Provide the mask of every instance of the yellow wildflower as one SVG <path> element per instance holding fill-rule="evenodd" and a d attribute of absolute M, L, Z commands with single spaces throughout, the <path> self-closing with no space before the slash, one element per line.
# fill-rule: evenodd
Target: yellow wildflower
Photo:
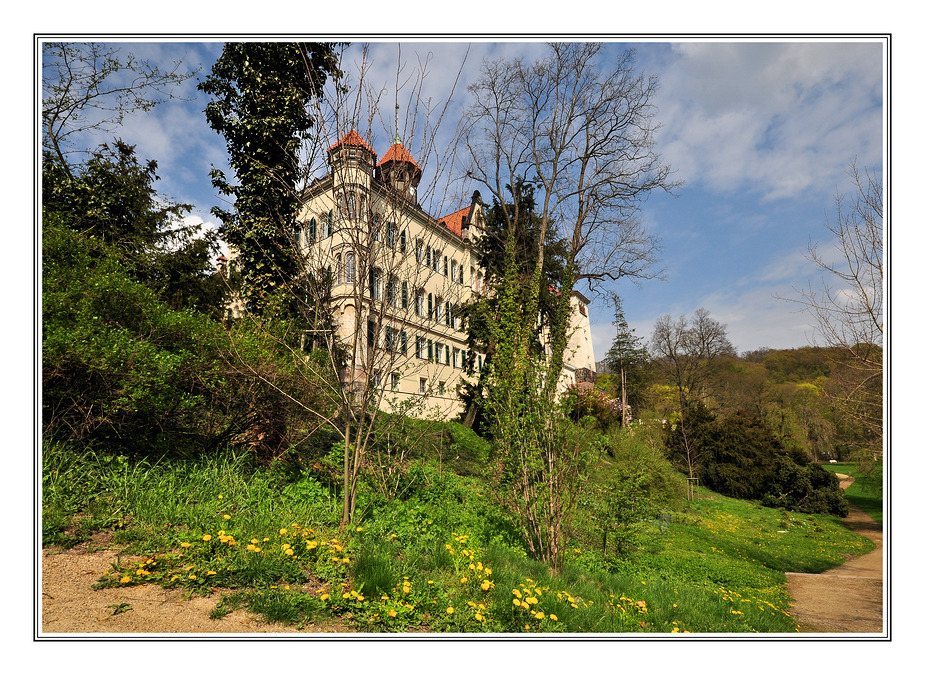
<path fill-rule="evenodd" d="M 209 542 L 212 538 L 212 536 L 208 534 L 207 534 L 202 537 L 203 541 Z"/>

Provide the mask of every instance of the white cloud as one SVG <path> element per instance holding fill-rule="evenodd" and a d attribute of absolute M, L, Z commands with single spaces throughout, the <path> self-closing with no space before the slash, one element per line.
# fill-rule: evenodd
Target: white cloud
<path fill-rule="evenodd" d="M 875 43 L 763 43 L 682 43 L 673 46 L 672 56 L 662 61 L 659 73 L 662 86 L 658 100 L 663 125 L 661 146 L 665 157 L 688 183 L 700 183 L 717 192 L 751 190 L 767 199 L 793 197 L 808 189 L 829 191 L 849 160 L 857 156 L 859 163 L 879 166 L 882 157 L 881 46 Z"/>

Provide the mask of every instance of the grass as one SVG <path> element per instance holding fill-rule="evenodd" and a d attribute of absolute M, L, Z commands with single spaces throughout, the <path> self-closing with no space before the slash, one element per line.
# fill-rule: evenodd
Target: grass
<path fill-rule="evenodd" d="M 882 473 L 863 474 L 856 463 L 840 463 L 839 464 L 823 465 L 826 469 L 838 473 L 842 473 L 854 477 L 855 481 L 845 490 L 846 500 L 869 515 L 882 526 L 883 522 L 883 503 L 882 494 L 883 490 Z"/>
<path fill-rule="evenodd" d="M 47 447 L 43 457 L 43 544 L 67 546 L 89 537 L 95 529 L 112 529 L 124 552 L 117 567 L 99 579 L 97 587 L 155 583 L 208 595 L 218 588 L 229 591 L 211 617 L 217 620 L 239 607 L 291 625 L 337 616 L 363 632 L 630 633 L 642 632 L 773 633 L 799 630 L 787 612 L 784 571 L 818 572 L 840 563 L 845 555 L 869 551 L 871 542 L 845 529 L 837 518 L 789 513 L 708 493 L 670 514 L 670 519 L 642 525 L 634 552 L 614 561 L 586 543 L 572 542 L 561 575 L 529 557 L 515 527 L 478 477 L 457 475 L 423 461 L 416 468 L 422 478 L 404 499 L 389 501 L 364 494 L 357 512 L 363 515 L 345 533 L 337 530 L 339 510 L 333 489 L 320 474 L 293 475 L 251 465 L 246 458 L 227 452 L 196 461 L 152 462 L 74 452 L 62 447 Z"/>

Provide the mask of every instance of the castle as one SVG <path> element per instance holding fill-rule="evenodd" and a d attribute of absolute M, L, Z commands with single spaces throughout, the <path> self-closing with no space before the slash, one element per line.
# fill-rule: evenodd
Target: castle
<path fill-rule="evenodd" d="M 418 191 L 423 171 L 397 137 L 381 158 L 361 135 L 352 129 L 327 149 L 328 172 L 311 183 L 300 195 L 299 229 L 293 234 L 309 268 L 330 278 L 330 303 L 340 343 L 349 347 L 347 372 L 340 378 L 359 387 L 373 386 L 382 393 L 379 406 L 386 409 L 408 408 L 412 414 L 453 417 L 464 411 L 457 391 L 465 378 L 477 376 L 484 363 L 484 354 L 471 353 L 456 310 L 475 296 L 486 292 L 484 276 L 472 247 L 484 230 L 483 206 L 476 191 L 468 205 L 438 219 L 427 214 L 418 203 Z M 572 295 L 574 326 L 560 383 L 561 388 L 589 379 L 595 369 L 587 298 L 575 291 Z"/>

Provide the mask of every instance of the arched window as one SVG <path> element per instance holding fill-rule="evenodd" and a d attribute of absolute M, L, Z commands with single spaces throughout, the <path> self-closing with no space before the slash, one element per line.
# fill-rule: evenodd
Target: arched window
<path fill-rule="evenodd" d="M 350 252 L 345 255 L 345 283 L 353 283 L 355 279 L 355 258 L 354 253 Z"/>

